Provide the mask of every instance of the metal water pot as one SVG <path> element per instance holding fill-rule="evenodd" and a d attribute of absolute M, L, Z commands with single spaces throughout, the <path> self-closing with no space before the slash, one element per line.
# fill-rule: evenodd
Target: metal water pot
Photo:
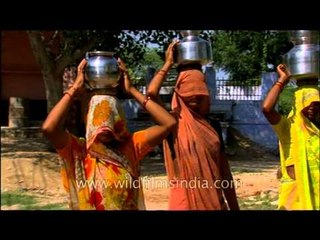
<path fill-rule="evenodd" d="M 85 57 L 87 61 L 87 64 L 85 70 L 85 77 L 86 87 L 91 90 L 100 89 L 106 89 L 115 88 L 119 83 L 120 75 L 120 71 L 118 63 L 115 57 L 113 52 L 99 51 L 93 51 L 91 52 L 87 52 Z"/>
<path fill-rule="evenodd" d="M 199 37 L 200 31 L 196 30 L 184 30 L 180 32 L 183 37 L 183 39 L 178 43 L 177 47 L 177 51 L 176 62 L 178 65 L 182 64 L 195 63 L 199 63 L 203 65 L 207 64 L 211 62 L 212 62 L 212 49 L 211 44 L 207 41 Z"/>
<path fill-rule="evenodd" d="M 319 78 L 319 32 L 317 31 L 301 30 L 296 31 L 290 31 L 291 40 L 294 44 L 294 46 L 289 52 L 285 54 L 283 59 L 285 64 L 286 64 L 292 75 L 292 78 L 296 80 L 308 78 Z"/>

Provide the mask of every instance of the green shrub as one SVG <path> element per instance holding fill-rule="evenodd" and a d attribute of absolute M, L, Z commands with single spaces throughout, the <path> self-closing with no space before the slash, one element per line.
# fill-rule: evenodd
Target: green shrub
<path fill-rule="evenodd" d="M 293 87 L 287 87 L 283 89 L 283 91 L 280 96 L 279 99 L 278 109 L 280 114 L 287 116 L 291 110 L 293 105 L 294 99 L 294 94 L 295 88 Z"/>

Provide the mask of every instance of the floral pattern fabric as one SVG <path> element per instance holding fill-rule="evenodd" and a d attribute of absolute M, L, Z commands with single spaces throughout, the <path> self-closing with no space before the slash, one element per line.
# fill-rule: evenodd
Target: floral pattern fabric
<path fill-rule="evenodd" d="M 61 167 L 62 180 L 64 187 L 69 194 L 71 209 L 86 210 L 134 210 L 143 209 L 144 205 L 141 180 L 140 179 L 140 162 L 148 152 L 152 150 L 146 140 L 146 130 L 139 131 L 131 135 L 127 129 L 123 110 L 118 100 L 114 97 L 102 95 L 92 96 L 89 107 L 87 118 L 86 139 L 82 138 L 78 138 L 70 133 L 68 144 L 63 149 L 59 149 L 58 152 L 61 157 L 62 169 Z M 113 136 L 117 141 L 117 147 L 107 145 L 100 142 L 98 136 L 106 132 L 111 132 Z"/>

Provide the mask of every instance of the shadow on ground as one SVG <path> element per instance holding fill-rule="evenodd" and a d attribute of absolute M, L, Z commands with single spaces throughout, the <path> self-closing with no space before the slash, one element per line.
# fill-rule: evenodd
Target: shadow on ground
<path fill-rule="evenodd" d="M 166 173 L 164 162 L 162 157 L 159 153 L 159 155 L 153 156 L 147 156 L 141 163 L 141 175 L 144 176 L 156 176 L 165 175 Z"/>

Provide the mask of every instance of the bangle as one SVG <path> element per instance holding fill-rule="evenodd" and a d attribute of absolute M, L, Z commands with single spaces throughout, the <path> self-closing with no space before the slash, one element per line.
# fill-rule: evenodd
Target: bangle
<path fill-rule="evenodd" d="M 158 74 L 160 74 L 166 76 L 167 75 L 167 71 L 166 71 L 162 69 L 160 70 L 159 70 Z"/>
<path fill-rule="evenodd" d="M 285 84 L 279 81 L 277 81 L 277 83 L 276 81 L 274 85 L 279 87 L 281 91 L 282 91 L 285 85 L 283 85 Z"/>
<path fill-rule="evenodd" d="M 145 110 L 146 106 L 147 102 L 151 99 L 150 96 L 147 96 L 144 100 L 143 104 L 142 105 Z"/>
<path fill-rule="evenodd" d="M 64 92 L 64 95 L 68 95 L 72 100 L 73 98 L 73 94 L 75 93 L 76 89 L 74 87 L 70 87 L 69 89 Z"/>
<path fill-rule="evenodd" d="M 72 100 L 73 98 L 73 97 L 70 92 L 66 91 L 65 90 L 64 95 L 68 95 Z"/>

